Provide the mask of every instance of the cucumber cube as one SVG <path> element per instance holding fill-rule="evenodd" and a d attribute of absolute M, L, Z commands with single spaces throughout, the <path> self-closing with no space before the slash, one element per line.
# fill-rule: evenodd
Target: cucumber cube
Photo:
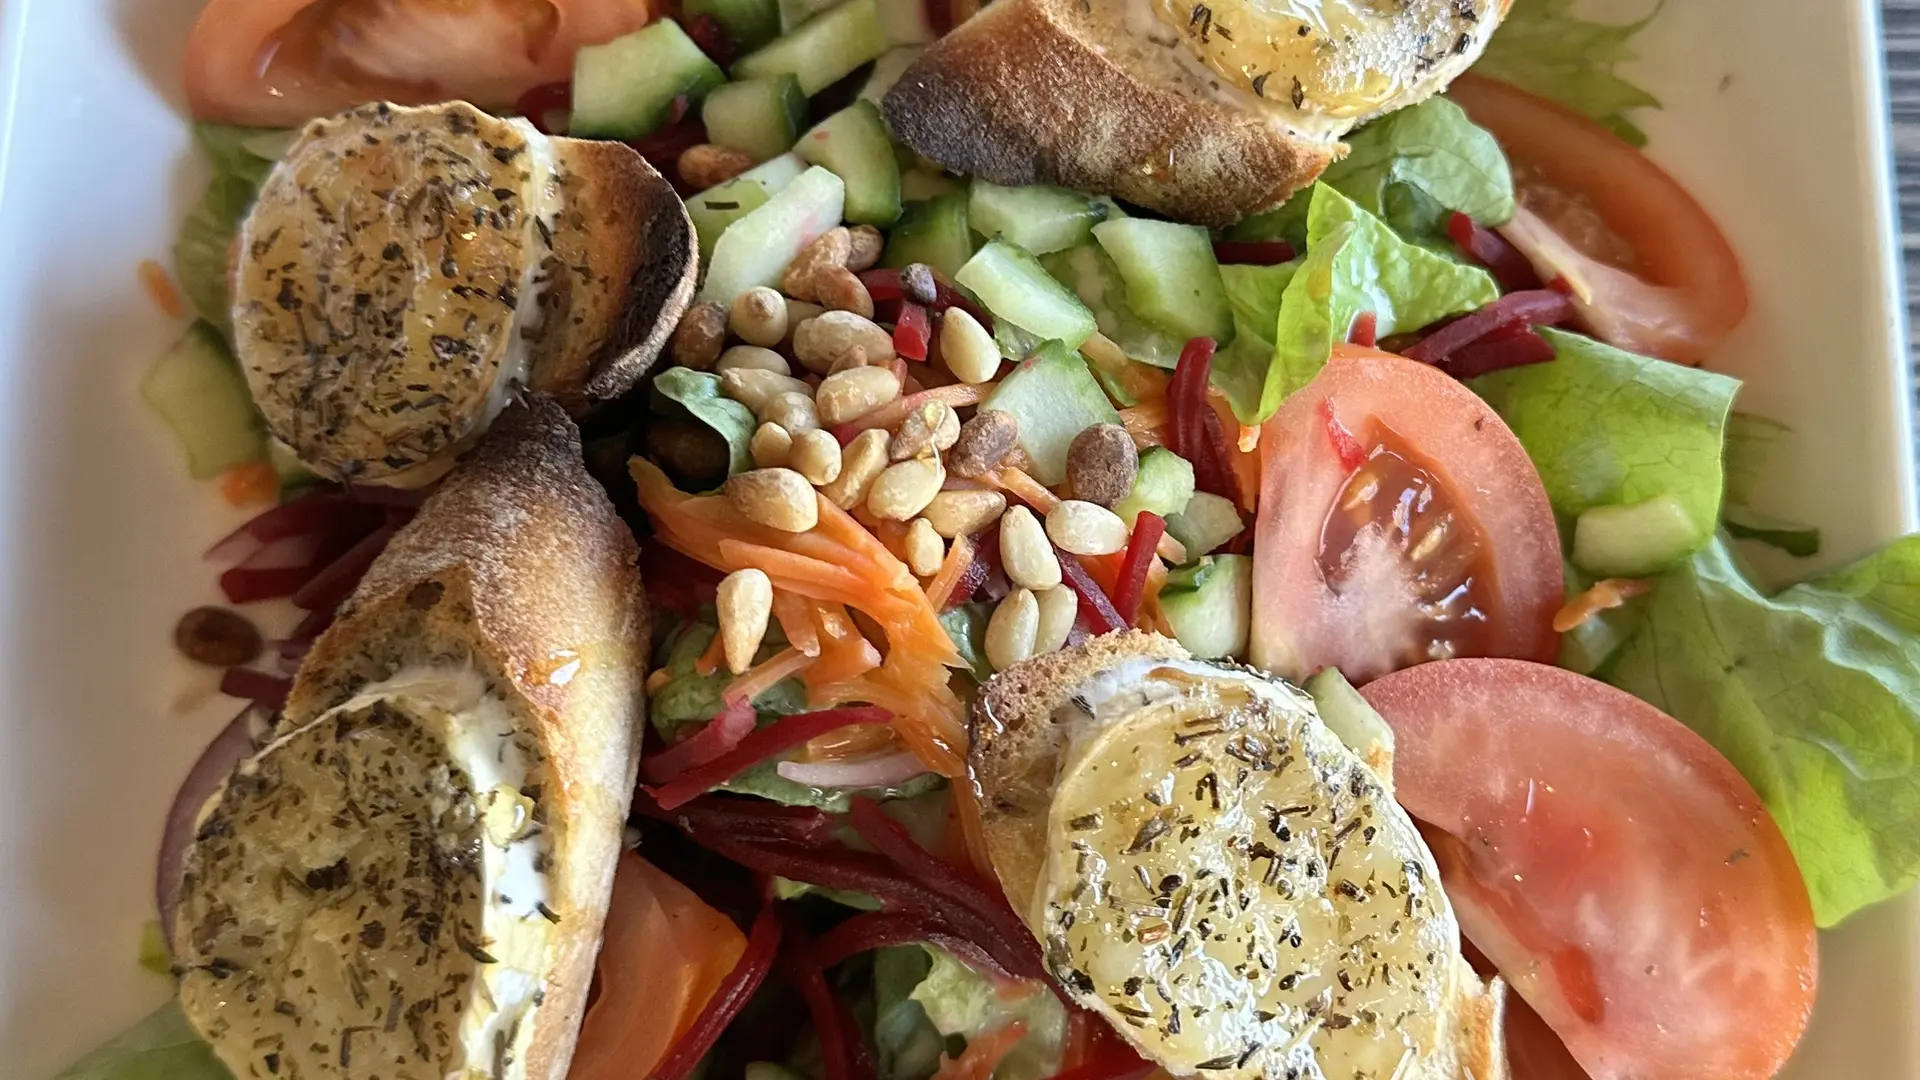
<path fill-rule="evenodd" d="M 731 83 L 715 88 L 708 96 L 702 108 L 702 120 L 706 128 L 709 142 L 742 152 L 757 162 L 763 162 L 792 150 L 807 109 L 807 100 L 793 75 L 782 75 L 767 79 L 757 79 Z"/>
<path fill-rule="evenodd" d="M 580 137 L 631 140 L 645 137 L 668 123 L 677 97 L 685 96 L 691 103 L 699 103 L 709 91 L 726 81 L 724 72 L 708 58 L 675 21 L 663 20 L 602 45 L 581 48 L 576 56 L 573 86 L 573 110 L 569 133 Z"/>
<path fill-rule="evenodd" d="M 1096 319 L 1085 305 L 1068 289 L 1053 279 L 1029 252 L 1004 240 L 987 242 L 955 275 L 956 281 L 973 292 L 996 318 L 1005 320 L 1042 339 L 1059 339 L 1071 350 L 1077 350 L 1097 329 Z"/>
<path fill-rule="evenodd" d="M 1195 494 L 1195 475 L 1192 463 L 1165 447 L 1152 447 L 1141 454 L 1134 484 L 1128 496 L 1113 508 L 1131 529 L 1141 512 L 1152 512 L 1166 519 L 1189 505 Z"/>
<path fill-rule="evenodd" d="M 874 0 L 847 0 L 736 62 L 731 71 L 736 79 L 759 78 L 790 74 L 797 78 L 804 93 L 814 95 L 886 52 L 888 45 Z"/>
<path fill-rule="evenodd" d="M 206 322 L 196 322 L 182 339 L 149 368 L 140 384 L 142 399 L 171 430 L 187 454 L 189 473 L 198 480 L 216 476 L 235 466 L 265 457 L 267 435 L 241 370 L 221 335 Z"/>
<path fill-rule="evenodd" d="M 778 0 L 777 4 L 780 28 L 782 33 L 789 33 L 813 17 L 836 6 L 841 0 Z"/>
<path fill-rule="evenodd" d="M 1048 341 L 1001 380 L 981 408 L 1006 412 L 1016 417 L 1020 445 L 1032 460 L 1034 478 L 1051 487 L 1065 480 L 1067 455 L 1072 440 L 1086 428 L 1103 423 L 1118 423 L 1118 415 L 1094 378 L 1082 356 L 1057 341 Z"/>
<path fill-rule="evenodd" d="M 1092 228 L 1093 235 L 1114 262 L 1126 286 L 1127 303 L 1142 320 L 1180 338 L 1210 337 L 1224 346 L 1235 334 L 1233 315 L 1209 235 L 1204 229 L 1168 222 L 1131 218 L 1106 221 Z"/>
<path fill-rule="evenodd" d="M 685 0 L 681 9 L 688 19 L 710 14 L 727 33 L 728 38 L 736 48 L 743 50 L 755 49 L 777 37 L 781 31 L 778 0 Z"/>
<path fill-rule="evenodd" d="M 785 154 L 763 163 L 735 178 L 687 200 L 687 209 L 699 236 L 702 264 L 710 264 L 714 247 L 720 237 L 731 224 L 763 205 L 806 171 L 807 167 L 796 155 Z"/>
<path fill-rule="evenodd" d="M 838 177 L 826 169 L 815 167 L 809 169 L 762 205 L 732 223 L 716 241 L 700 300 L 716 302 L 728 308 L 741 293 L 758 286 L 776 287 L 790 264 L 814 240 L 843 221 L 845 186 Z"/>
<path fill-rule="evenodd" d="M 1046 186 L 1004 187 L 977 178 L 972 181 L 969 210 L 972 226 L 985 237 L 1001 237 L 1036 255 L 1045 255 L 1091 241 L 1093 227 L 1106 218 L 1105 206 L 1091 198 L 1068 190 Z"/>
<path fill-rule="evenodd" d="M 1183 509 L 1166 517 L 1167 532 L 1182 543 L 1190 560 L 1208 554 L 1241 533 L 1246 525 L 1232 500 L 1211 493 L 1196 491 Z"/>
<path fill-rule="evenodd" d="M 842 178 L 846 186 L 845 218 L 850 223 L 890 227 L 901 215 L 901 173 L 886 127 L 877 106 L 869 100 L 856 100 L 853 104 L 819 123 L 798 140 L 794 151 L 809 163 L 827 168 Z"/>
<path fill-rule="evenodd" d="M 1251 557 L 1230 555 L 1204 558 L 1197 563 L 1170 573 L 1160 595 L 1160 607 L 1177 640 L 1198 659 L 1244 658 L 1250 638 L 1252 591 Z"/>
<path fill-rule="evenodd" d="M 889 233 L 883 260 L 884 267 L 903 268 L 913 263 L 923 263 L 951 277 L 957 274 L 974 254 L 973 237 L 968 223 L 967 202 L 964 194 L 953 193 L 906 205 L 898 223 Z"/>
<path fill-rule="evenodd" d="M 1681 501 L 1670 495 L 1663 495 L 1634 505 L 1594 507 L 1580 514 L 1575 523 L 1572 562 L 1581 569 L 1602 577 L 1642 577 L 1670 568 L 1699 548 L 1707 540 Z"/>

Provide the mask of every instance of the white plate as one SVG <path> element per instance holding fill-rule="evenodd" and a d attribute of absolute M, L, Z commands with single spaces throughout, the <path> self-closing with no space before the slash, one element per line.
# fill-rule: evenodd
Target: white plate
<path fill-rule="evenodd" d="M 178 116 L 177 59 L 199 0 L 0 0 L 0 375 L 13 391 L 0 396 L 0 1065 L 6 1076 L 43 1078 L 167 997 L 169 984 L 134 965 L 140 927 L 151 915 L 151 864 L 161 813 L 199 746 L 234 709 L 211 698 L 212 680 L 175 662 L 168 639 L 174 617 L 215 594 L 198 552 L 232 520 L 209 489 L 186 481 L 174 448 L 138 404 L 134 388 L 142 367 L 182 329 L 156 312 L 135 282 L 136 263 L 166 256 L 177 217 L 204 180 Z M 1720 219 L 1750 268 L 1756 313 L 1718 365 L 1750 380 L 1741 405 L 1795 424 L 1801 437 L 1778 465 L 1766 508 L 1820 524 L 1828 540 L 1826 562 L 1848 559 L 1915 527 L 1907 367 L 1903 350 L 1877 25 L 1873 0 L 1678 0 L 1643 35 L 1645 61 L 1634 73 L 1668 104 L 1645 119 L 1655 153 Z M 1911 898 L 1864 914 L 1824 939 L 1818 1016 L 1790 1076 L 1920 1080 L 1918 907 Z M 1637 17 L 1643 2 L 1593 6 Z"/>

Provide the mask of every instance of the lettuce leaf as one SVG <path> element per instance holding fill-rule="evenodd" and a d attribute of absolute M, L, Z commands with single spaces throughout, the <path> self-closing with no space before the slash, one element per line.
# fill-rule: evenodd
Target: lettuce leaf
<path fill-rule="evenodd" d="M 275 161 L 265 151 L 285 138 L 279 130 L 211 124 L 195 124 L 195 140 L 215 170 L 205 192 L 181 223 L 173 249 L 175 272 L 181 289 L 199 315 L 230 337 L 230 312 L 228 271 L 230 251 L 237 228 Z"/>
<path fill-rule="evenodd" d="M 932 1022 L 920 1002 L 912 998 L 913 991 L 926 980 L 933 963 L 927 950 L 913 944 L 877 950 L 872 957 L 875 1013 L 873 1031 L 879 1075 L 887 1080 L 924 1080 L 934 1074 L 947 1047 L 945 1038 Z"/>
<path fill-rule="evenodd" d="M 54 1080 L 231 1080 L 231 1073 L 218 1061 L 210 1047 L 202 1041 L 187 1022 L 176 1001 L 170 1001 L 151 1015 L 59 1074 Z"/>
<path fill-rule="evenodd" d="M 992 981 L 949 953 L 932 945 L 923 947 L 932 960 L 927 976 L 910 994 L 941 1034 L 971 1039 L 1020 1021 L 1027 1025 L 1027 1034 L 1008 1054 L 994 1074 L 996 1080 L 1039 1080 L 1058 1072 L 1067 1032 L 1067 1014 L 1057 995 L 1037 981 L 1022 988 L 1029 992 L 1012 997 L 997 988 Z"/>
<path fill-rule="evenodd" d="M 1920 880 L 1920 537 L 1908 537 L 1836 574 L 1768 596 L 1748 582 L 1725 539 L 1716 539 L 1684 566 L 1660 577 L 1645 605 L 1643 628 L 1626 643 L 1606 674 L 1609 682 L 1661 708 L 1694 729 L 1731 761 L 1755 788 L 1781 828 L 1807 882 L 1818 924 L 1831 927 L 1863 907 L 1896 895 Z"/>
<path fill-rule="evenodd" d="M 681 367 L 674 367 L 661 372 L 653 381 L 653 412 L 664 415 L 680 415 L 692 419 L 716 432 L 725 440 L 729 450 L 729 477 L 754 468 L 749 444 L 758 424 L 751 409 L 722 395 L 720 376 Z"/>
<path fill-rule="evenodd" d="M 1660 107 L 1659 99 L 1618 75 L 1618 66 L 1638 58 L 1630 42 L 1658 12 L 1658 8 L 1636 22 L 1621 24 L 1590 23 L 1572 15 L 1573 0 L 1518 0 L 1473 70 L 1508 81 L 1597 121 L 1637 147 L 1646 145 L 1646 136 L 1625 114 L 1634 109 Z"/>
<path fill-rule="evenodd" d="M 1530 454 L 1556 512 L 1571 518 L 1596 507 L 1629 506 L 1668 496 L 1678 501 L 1696 530 L 1697 542 L 1673 554 L 1675 563 L 1708 541 L 1719 521 L 1724 483 L 1723 457 L 1729 413 L 1740 382 L 1727 376 L 1627 353 L 1580 335 L 1545 328 L 1542 333 L 1556 349 L 1556 360 L 1481 377 L 1473 386 L 1503 417 Z"/>
<path fill-rule="evenodd" d="M 1384 222 L 1332 187 L 1318 183 L 1311 191 L 1308 214 L 1307 253 L 1285 282 L 1272 339 L 1276 347 L 1271 357 L 1255 349 L 1232 349 L 1215 359 L 1216 382 L 1227 395 L 1242 423 L 1256 424 L 1268 419 L 1286 397 L 1310 381 L 1329 360 L 1333 346 L 1346 338 L 1357 315 L 1373 312 L 1380 337 L 1423 327 L 1446 317 L 1471 311 L 1498 298 L 1498 286 L 1486 271 L 1461 264 L 1399 238 Z M 1257 317 L 1261 310 L 1243 294 L 1234 309 Z M 1229 284 L 1229 297 L 1234 299 L 1236 286 Z"/>

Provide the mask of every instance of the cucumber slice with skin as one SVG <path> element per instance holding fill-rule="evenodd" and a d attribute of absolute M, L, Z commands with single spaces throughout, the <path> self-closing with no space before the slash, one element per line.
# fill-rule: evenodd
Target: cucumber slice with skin
<path fill-rule="evenodd" d="M 708 96 L 702 108 L 702 120 L 706 128 L 709 142 L 747 154 L 756 162 L 766 161 L 792 150 L 806 113 L 807 99 L 793 75 L 782 75 L 767 79 L 757 79 L 731 83 L 715 88 Z"/>
<path fill-rule="evenodd" d="M 1603 577 L 1641 577 L 1672 567 L 1694 551 L 1704 540 L 1686 508 L 1674 496 L 1664 495 L 1634 505 L 1597 507 L 1581 513 L 1575 522 L 1572 562 L 1584 571 Z"/>
<path fill-rule="evenodd" d="M 1140 512 L 1152 512 L 1166 518 L 1189 505 L 1195 494 L 1195 475 L 1192 463 L 1165 447 L 1152 447 L 1141 454 L 1133 487 L 1127 497 L 1113 508 L 1132 530 Z"/>
<path fill-rule="evenodd" d="M 187 455 L 189 473 L 196 479 L 212 478 L 238 465 L 262 459 L 267 451 L 265 430 L 242 373 L 223 337 L 210 325 L 202 320 L 148 369 L 140 384 L 142 399 L 171 430 Z"/>
<path fill-rule="evenodd" d="M 902 203 L 920 202 L 948 195 L 961 195 L 964 201 L 966 185 L 958 180 L 941 174 L 917 168 L 908 168 L 902 172 Z M 969 258 L 973 249 L 973 245 L 970 240 L 967 246 Z"/>
<path fill-rule="evenodd" d="M 1246 526 L 1233 500 L 1206 492 L 1196 491 L 1182 510 L 1165 518 L 1167 532 L 1184 545 L 1189 559 L 1208 554 L 1241 533 Z"/>
<path fill-rule="evenodd" d="M 951 277 L 957 274 L 974 255 L 974 245 L 968 221 L 965 195 L 954 193 L 906 205 L 901 219 L 889 233 L 882 265 L 892 268 L 903 268 L 913 263 L 923 263 Z"/>
<path fill-rule="evenodd" d="M 824 168 L 810 168 L 765 203 L 731 224 L 717 240 L 699 300 L 716 302 L 727 309 L 741 293 L 758 286 L 776 287 L 790 264 L 814 240 L 843 221 L 845 187 L 840 178 Z"/>
<path fill-rule="evenodd" d="M 1392 791 L 1392 762 L 1395 746 L 1394 732 L 1383 718 L 1345 678 L 1339 669 L 1328 667 L 1307 680 L 1303 687 L 1314 699 L 1320 717 L 1327 727 L 1370 767 L 1388 791 Z"/>
<path fill-rule="evenodd" d="M 875 0 L 847 0 L 736 62 L 732 70 L 734 78 L 747 79 L 790 74 L 796 76 L 804 93 L 811 96 L 882 55 L 889 46 L 881 25 Z"/>
<path fill-rule="evenodd" d="M 1124 281 L 1129 306 L 1144 321 L 1183 340 L 1199 337 L 1211 337 L 1221 346 L 1229 342 L 1235 333 L 1233 315 L 1209 235 L 1204 229 L 1167 222 L 1130 218 L 1102 223 L 1091 228 L 1095 238 L 1113 261 Z"/>
<path fill-rule="evenodd" d="M 877 106 L 871 101 L 860 100 L 822 121 L 800 138 L 794 149 L 797 154 L 809 163 L 829 169 L 846 182 L 845 220 L 854 224 L 890 226 L 899 219 L 902 207 L 900 193 L 901 173 L 886 126 Z"/>
<path fill-rule="evenodd" d="M 1207 558 L 1169 573 L 1159 597 L 1160 607 L 1177 640 L 1198 659 L 1242 658 L 1246 654 L 1250 633 L 1252 592 L 1251 557 L 1227 555 Z"/>
<path fill-rule="evenodd" d="M 1097 243 L 1087 243 L 1043 257 L 1042 264 L 1055 278 L 1074 291 L 1094 314 L 1101 332 L 1114 342 L 1129 359 L 1165 369 L 1175 368 L 1185 341 L 1150 326 L 1136 316 L 1128 306 L 1124 283 L 1113 261 Z"/>
<path fill-rule="evenodd" d="M 777 0 L 778 13 L 781 33 L 789 33 L 813 17 L 838 5 L 841 0 Z"/>
<path fill-rule="evenodd" d="M 929 20 L 927 0 L 879 0 L 878 8 L 880 21 L 889 42 L 894 45 L 927 45 L 933 43 L 939 36 Z"/>
<path fill-rule="evenodd" d="M 985 237 L 998 236 L 1020 246 L 1035 255 L 1045 255 L 1091 241 L 1093 227 L 1106 218 L 1105 207 L 1088 196 L 1049 186 L 1005 187 L 975 178 L 971 183 L 969 209 L 972 226 Z"/>
<path fill-rule="evenodd" d="M 635 140 L 653 133 L 670 119 L 676 98 L 683 96 L 691 103 L 699 103 L 709 91 L 727 81 L 725 75 L 673 20 L 662 20 L 603 45 L 580 48 L 575 60 L 570 136 Z"/>
<path fill-rule="evenodd" d="M 903 45 L 891 48 L 877 60 L 858 97 L 878 104 L 925 49 L 919 45 Z"/>
<path fill-rule="evenodd" d="M 1798 558 L 1808 558 L 1818 554 L 1822 543 L 1820 528 L 1762 514 L 1744 507 L 1730 505 L 1723 508 L 1722 523 L 1728 534 L 1737 539 L 1754 540 L 1776 548 Z"/>
<path fill-rule="evenodd" d="M 782 30 L 778 0 L 684 0 L 682 11 L 689 19 L 711 14 L 726 32 L 729 40 L 737 49 L 752 50 L 778 37 Z"/>
<path fill-rule="evenodd" d="M 1078 349 L 1097 329 L 1097 320 L 1077 296 L 1049 276 L 1037 260 L 1025 250 L 1001 239 L 988 242 L 954 275 L 957 282 L 972 291 L 997 319 L 1004 319 L 1041 338 L 1061 340 L 1069 349 Z"/>
<path fill-rule="evenodd" d="M 1004 377 L 981 407 L 1013 414 L 1018 426 L 1019 443 L 1032 460 L 1034 478 L 1051 487 L 1065 480 L 1067 452 L 1073 439 L 1085 428 L 1104 423 L 1118 423 L 1118 415 L 1095 380 L 1082 356 L 1057 341 L 1048 341 Z"/>
<path fill-rule="evenodd" d="M 686 205 L 699 237 L 703 265 L 710 265 L 714 247 L 720 237 L 731 224 L 764 204 L 807 170 L 808 166 L 794 154 L 784 154 L 761 164 L 735 178 L 688 199 Z"/>

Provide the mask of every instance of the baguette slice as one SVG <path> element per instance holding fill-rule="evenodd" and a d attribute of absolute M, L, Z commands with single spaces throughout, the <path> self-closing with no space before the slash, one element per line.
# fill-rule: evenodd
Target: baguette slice
<path fill-rule="evenodd" d="M 173 942 L 185 1013 L 235 1074 L 435 1080 L 449 1075 L 564 1080 L 582 1017 L 636 772 L 644 720 L 647 618 L 632 536 L 581 464 L 579 436 L 557 403 L 515 404 L 395 538 L 303 665 L 271 743 L 237 770 L 203 814 L 187 863 Z"/>
<path fill-rule="evenodd" d="M 1112 196 L 1183 221 L 1219 228 L 1278 205 L 1313 181 L 1345 150 L 1339 139 L 1360 122 L 1435 94 L 1477 57 L 1511 0 L 1401 0 L 1391 5 L 1339 0 L 1314 5 L 1316 23 L 1308 24 L 1260 0 L 1225 0 L 1191 5 L 1158 0 L 998 0 L 925 51 L 883 100 L 885 115 L 897 136 L 921 154 L 954 171 L 1006 185 L 1051 184 Z"/>
<path fill-rule="evenodd" d="M 983 687 L 973 714 L 969 772 L 980 794 L 987 850 L 1009 900 L 1041 942 L 1049 967 L 1064 988 L 1170 1073 L 1247 1080 L 1286 1075 L 1393 1076 L 1401 1080 L 1505 1080 L 1507 1070 L 1501 1028 L 1505 983 L 1484 984 L 1461 956 L 1458 926 L 1420 834 L 1362 760 L 1324 727 L 1305 693 L 1247 668 L 1194 661 L 1175 641 L 1130 630 L 1013 666 Z"/>

